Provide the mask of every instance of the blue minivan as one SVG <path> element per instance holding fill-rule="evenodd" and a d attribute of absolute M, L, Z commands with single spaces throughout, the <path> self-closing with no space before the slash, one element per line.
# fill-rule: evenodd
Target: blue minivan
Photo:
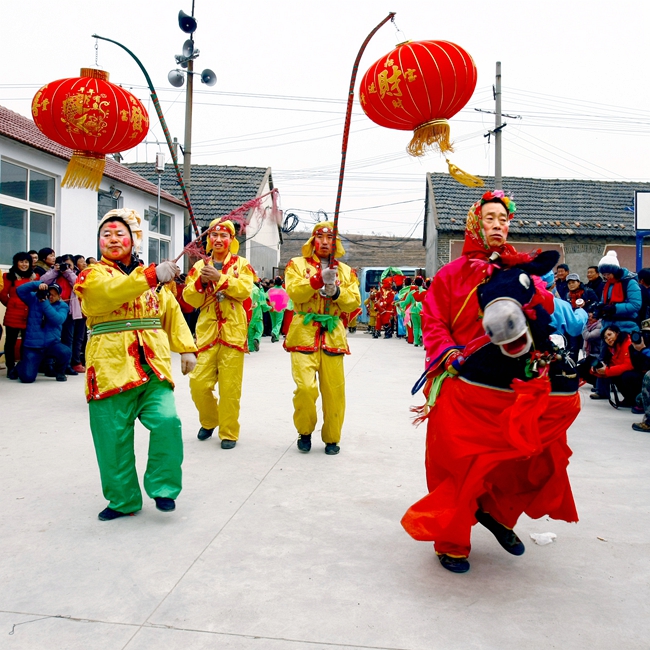
<path fill-rule="evenodd" d="M 363 267 L 358 269 L 358 277 L 360 282 L 361 306 L 363 311 L 358 320 L 363 323 L 368 323 L 368 315 L 365 301 L 368 297 L 371 289 L 377 287 L 380 283 L 382 274 L 387 267 Z M 424 270 L 413 267 L 398 267 L 405 276 L 413 278 L 418 271 L 424 272 Z"/>

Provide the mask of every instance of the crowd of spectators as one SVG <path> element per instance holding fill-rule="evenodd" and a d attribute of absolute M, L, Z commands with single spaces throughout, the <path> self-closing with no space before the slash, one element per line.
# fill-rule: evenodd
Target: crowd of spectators
<path fill-rule="evenodd" d="M 39 372 L 65 382 L 68 376 L 85 372 L 84 359 L 85 342 L 87 335 L 85 321 L 78 299 L 72 290 L 78 275 L 88 264 L 97 262 L 93 256 L 86 259 L 83 255 L 67 255 L 57 256 L 53 249 L 46 247 L 38 251 L 18 252 L 13 257 L 11 268 L 3 274 L 0 290 L 0 300 L 6 309 L 3 322 L 5 333 L 4 353 L 8 379 L 32 383 Z"/>
<path fill-rule="evenodd" d="M 621 266 L 615 251 L 609 251 L 596 266 L 589 267 L 585 284 L 566 264 L 558 265 L 550 286 L 556 297 L 556 311 L 553 322 L 562 321 L 556 328 L 565 337 L 569 354 L 577 363 L 577 370 L 582 382 L 592 385 L 591 400 L 607 400 L 617 408 L 629 408 L 635 413 L 644 415 L 642 422 L 632 425 L 635 430 L 650 432 L 650 268 L 643 268 L 636 274 Z M 582 331 L 578 336 L 577 323 Z"/>

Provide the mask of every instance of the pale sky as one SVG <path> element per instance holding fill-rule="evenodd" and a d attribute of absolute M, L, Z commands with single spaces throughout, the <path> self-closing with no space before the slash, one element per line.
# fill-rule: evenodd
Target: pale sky
<path fill-rule="evenodd" d="M 418 0 L 330 0 L 323 2 L 292 0 L 222 2 L 195 0 L 197 62 L 194 69 L 212 68 L 217 74 L 217 85 L 211 88 L 195 82 L 192 163 L 271 167 L 285 212 L 296 212 L 303 228 L 313 224 L 319 210 L 334 213 L 346 99 L 353 62 L 366 35 L 392 10 L 401 33 L 389 22 L 373 37 L 361 61 L 357 84 L 369 66 L 404 40 L 450 40 L 471 53 L 479 72 L 476 90 L 467 107 L 451 120 L 452 138 L 457 145 L 451 161 L 472 174 L 487 175 L 494 171 L 494 146 L 483 135 L 494 126 L 494 116 L 473 109 L 494 110 L 492 94 L 496 61 L 502 62 L 502 108 L 508 124 L 503 133 L 503 174 L 523 177 L 650 181 L 650 85 L 647 80 L 649 3 L 638 1 L 566 0 L 492 2 L 475 0 L 447 3 Z M 166 78 L 186 37 L 177 26 L 178 10 L 191 13 L 191 0 L 113 0 L 99 4 L 72 0 L 24 0 L 20 3 L 1 0 L 0 45 L 4 66 L 0 81 L 0 104 L 29 117 L 31 99 L 40 86 L 55 79 L 77 76 L 80 68 L 95 65 L 94 32 L 120 42 L 133 51 L 147 68 L 160 97 L 170 131 L 184 143 L 185 90 L 172 88 Z M 362 112 L 355 98 L 340 219 L 341 231 L 416 236 L 422 233 L 425 172 L 446 172 L 446 163 L 438 153 L 414 160 L 404 151 L 411 133 L 376 127 Z M 128 54 L 113 44 L 99 41 L 98 65 L 111 73 L 111 81 L 131 89 L 148 106 L 152 126 L 147 142 L 124 154 L 127 162 L 153 161 L 160 142 L 171 163 L 143 75 Z M 459 206 L 460 217 L 469 206 Z"/>

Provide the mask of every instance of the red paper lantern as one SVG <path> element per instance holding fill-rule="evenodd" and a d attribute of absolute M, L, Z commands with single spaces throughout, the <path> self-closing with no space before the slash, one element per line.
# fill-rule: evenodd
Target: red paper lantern
<path fill-rule="evenodd" d="M 449 140 L 449 119 L 464 107 L 471 97 L 477 83 L 477 71 L 473 60 L 469 54 L 459 46 L 447 41 L 420 41 L 402 43 L 386 56 L 375 62 L 363 76 L 360 87 L 360 103 L 367 116 L 378 125 L 394 129 L 415 131 L 408 148 L 409 154 L 416 156 L 422 156 L 428 147 L 435 145 L 443 152 L 452 151 L 452 146 Z"/>
<path fill-rule="evenodd" d="M 63 187 L 83 187 L 98 190 L 103 176 L 106 155 L 123 151 L 136 146 L 145 138 L 149 127 L 149 119 L 145 107 L 135 96 L 122 88 L 108 81 L 109 72 L 82 67 L 80 77 L 57 80 L 46 85 L 37 92 L 32 102 L 32 113 L 35 124 L 47 137 L 73 150 L 73 154 L 62 182 Z"/>

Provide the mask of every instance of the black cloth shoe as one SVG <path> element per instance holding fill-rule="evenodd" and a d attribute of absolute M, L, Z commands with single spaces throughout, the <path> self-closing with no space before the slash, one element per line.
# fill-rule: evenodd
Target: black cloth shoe
<path fill-rule="evenodd" d="M 479 509 L 475 515 L 476 519 L 493 534 L 501 546 L 508 552 L 513 555 L 518 556 L 522 555 L 525 551 L 525 547 L 514 531 L 496 521 L 493 517 Z"/>
<path fill-rule="evenodd" d="M 197 438 L 202 441 L 209 439 L 212 435 L 214 431 L 214 428 L 209 429 L 202 427 L 201 427 L 197 435 Z"/>
<path fill-rule="evenodd" d="M 79 373 L 71 367 L 68 367 L 65 372 L 67 375 L 74 376 L 78 375 Z"/>
<path fill-rule="evenodd" d="M 255 351 L 259 351 L 260 348 L 260 344 L 259 340 L 256 339 L 253 343 L 253 350 Z"/>
<path fill-rule="evenodd" d="M 297 446 L 300 451 L 306 453 L 311 450 L 311 434 L 305 435 L 301 434 L 297 441 Z"/>
<path fill-rule="evenodd" d="M 340 451 L 340 447 L 335 443 L 326 443 L 325 448 L 325 453 L 328 455 L 335 455 L 339 453 Z"/>
<path fill-rule="evenodd" d="M 236 445 L 237 440 L 223 439 L 221 441 L 221 448 L 224 449 L 233 449 Z"/>
<path fill-rule="evenodd" d="M 271 336 L 271 342 L 274 343 L 279 341 L 279 337 L 273 334 Z"/>
<path fill-rule="evenodd" d="M 175 510 L 175 502 L 173 499 L 164 497 L 155 497 L 154 499 L 156 504 L 156 508 L 160 511 L 165 512 L 170 512 Z"/>
<path fill-rule="evenodd" d="M 64 382 L 67 381 L 67 377 L 66 374 L 61 373 L 56 375 L 56 381 L 60 382 Z"/>
<path fill-rule="evenodd" d="M 97 515 L 100 521 L 108 521 L 127 516 L 133 516 L 134 513 L 124 513 L 113 509 L 109 507 L 107 507 Z"/>
<path fill-rule="evenodd" d="M 607 400 L 610 398 L 607 396 L 605 396 L 598 393 L 591 393 L 590 395 L 590 399 L 595 400 Z"/>
<path fill-rule="evenodd" d="M 18 378 L 18 373 L 17 366 L 12 367 L 14 368 L 8 369 L 7 374 L 8 379 L 13 380 L 17 380 Z"/>
<path fill-rule="evenodd" d="M 449 571 L 456 573 L 464 573 L 470 570 L 470 564 L 466 557 L 454 557 L 444 554 L 439 554 L 438 558 L 442 566 Z"/>

